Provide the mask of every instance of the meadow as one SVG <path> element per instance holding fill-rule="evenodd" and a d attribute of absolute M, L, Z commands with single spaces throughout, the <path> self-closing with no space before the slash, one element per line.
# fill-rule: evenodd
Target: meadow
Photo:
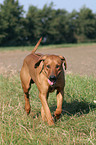
<path fill-rule="evenodd" d="M 76 47 L 89 46 L 94 46 L 95 45 L 96 47 L 96 43 L 91 42 L 93 43 L 88 42 L 90 43 L 71 43 L 67 44 L 69 43 L 63 44 L 58 44 L 54 45 L 56 44 L 51 45 L 53 44 L 49 45 L 40 45 L 38 49 L 53 49 L 56 48 L 54 49 L 59 48 L 70 48 L 68 47 L 72 48 L 70 47 Z M 31 51 L 33 51 L 31 50 L 35 47 L 33 46 L 12 46 L 14 47 L 10 46 L 12 47 L 8 46 L 10 47 L 0 47 L 0 51 L 2 52 L 3 51 L 8 51 L 13 50 L 11 51 L 16 50 L 20 50 L 25 51 L 23 50 Z"/>
<path fill-rule="evenodd" d="M 19 74 L 22 64 L 24 58 L 34 47 L 28 46 L 30 47 L 0 47 L 0 144 L 5 145 L 39 145 L 37 144 L 44 145 L 84 145 L 96 145 L 96 67 L 95 63 L 96 55 L 96 43 L 84 43 L 82 44 L 72 44 L 52 45 L 40 47 L 39 52 L 42 53 L 49 53 L 47 54 L 53 53 L 65 56 L 67 58 L 68 68 L 66 74 L 66 80 L 65 93 L 63 105 L 63 109 L 62 114 L 59 120 L 55 120 L 55 125 L 50 127 L 47 123 L 42 121 L 40 112 L 41 108 L 41 104 L 40 100 L 38 96 L 38 90 L 35 84 L 32 87 L 30 91 L 30 97 L 31 111 L 29 115 L 26 115 L 24 108 L 24 98 L 20 80 Z M 52 115 L 53 115 L 56 108 L 56 92 L 50 93 L 49 100 L 49 105 Z M 70 74 L 70 70 L 72 71 Z"/>
<path fill-rule="evenodd" d="M 62 115 L 61 115 L 60 119 L 55 122 L 55 126 L 53 126 L 49 127 L 46 122 L 43 122 L 41 118 L 40 110 L 41 108 L 41 104 L 40 100 L 38 96 L 38 91 L 36 85 L 33 85 L 31 90 L 30 93 L 30 97 L 31 111 L 29 115 L 26 115 L 26 113 L 24 109 L 24 98 L 19 76 L 19 74 L 18 74 L 11 76 L 5 76 L 1 74 L 0 77 L 0 132 L 0 144 L 5 145 L 39 145 L 37 144 L 44 145 L 78 145 L 84 144 L 89 145 L 95 145 L 96 143 L 96 104 L 93 102 L 96 101 L 96 78 L 92 77 L 68 74 L 66 76 L 66 81 L 65 94 L 64 98 Z M 49 104 L 52 116 L 56 108 L 56 97 L 55 92 L 50 94 L 49 99 Z"/>

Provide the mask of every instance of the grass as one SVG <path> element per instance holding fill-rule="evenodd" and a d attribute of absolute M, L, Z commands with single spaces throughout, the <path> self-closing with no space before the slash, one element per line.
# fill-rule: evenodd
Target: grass
<path fill-rule="evenodd" d="M 30 94 L 30 98 L 31 110 L 30 115 L 27 116 L 24 109 L 24 100 L 23 93 L 20 82 L 19 76 L 17 75 L 11 77 L 0 75 L 0 117 L 1 115 L 0 122 L 0 144 L 5 145 L 39 145 L 37 144 L 44 145 L 69 145 L 73 144 L 75 145 L 79 144 L 94 145 L 96 144 L 96 105 L 93 100 L 96 100 L 96 79 L 92 77 L 73 75 L 69 74 L 71 75 L 66 75 L 66 81 L 65 94 L 63 107 L 63 111 L 60 119 L 56 122 L 55 121 L 55 126 L 53 126 L 49 127 L 47 124 L 42 121 L 40 113 L 41 103 L 38 96 L 38 92 L 37 87 L 33 84 Z M 56 99 L 55 92 L 51 93 L 49 99 L 49 103 L 50 109 L 52 113 L 52 115 L 56 108 Z"/>
<path fill-rule="evenodd" d="M 74 44 L 68 43 L 70 44 L 58 44 L 54 45 L 56 44 L 50 45 L 40 46 L 39 49 L 43 48 L 44 49 L 58 48 L 62 48 L 71 47 L 76 47 L 83 46 L 96 45 L 96 43 L 78 43 Z M 9 50 L 7 51 L 12 50 L 24 50 L 22 51 L 26 50 L 30 51 L 35 47 L 33 46 L 23 46 L 19 47 L 15 46 L 17 47 L 0 47 L 0 51 L 4 51 Z"/>

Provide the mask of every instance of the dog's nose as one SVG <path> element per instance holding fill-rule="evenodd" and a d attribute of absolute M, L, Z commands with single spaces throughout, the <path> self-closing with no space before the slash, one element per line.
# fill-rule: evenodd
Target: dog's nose
<path fill-rule="evenodd" d="M 49 78 L 50 81 L 55 82 L 56 81 L 56 77 L 53 75 L 52 74 Z"/>

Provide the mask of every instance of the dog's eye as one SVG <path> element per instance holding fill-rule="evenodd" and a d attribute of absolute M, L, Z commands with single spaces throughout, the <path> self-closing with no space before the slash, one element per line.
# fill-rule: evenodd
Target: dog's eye
<path fill-rule="evenodd" d="M 50 68 L 50 65 L 45 66 L 48 68 Z"/>
<path fill-rule="evenodd" d="M 57 70 L 59 67 L 59 65 L 56 65 Z"/>

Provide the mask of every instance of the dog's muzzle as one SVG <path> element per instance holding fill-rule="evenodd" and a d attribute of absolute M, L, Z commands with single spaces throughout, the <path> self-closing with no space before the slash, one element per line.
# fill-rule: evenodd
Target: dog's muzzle
<path fill-rule="evenodd" d="M 56 83 L 56 77 L 53 75 L 51 75 L 48 80 L 49 85 L 52 86 Z"/>

